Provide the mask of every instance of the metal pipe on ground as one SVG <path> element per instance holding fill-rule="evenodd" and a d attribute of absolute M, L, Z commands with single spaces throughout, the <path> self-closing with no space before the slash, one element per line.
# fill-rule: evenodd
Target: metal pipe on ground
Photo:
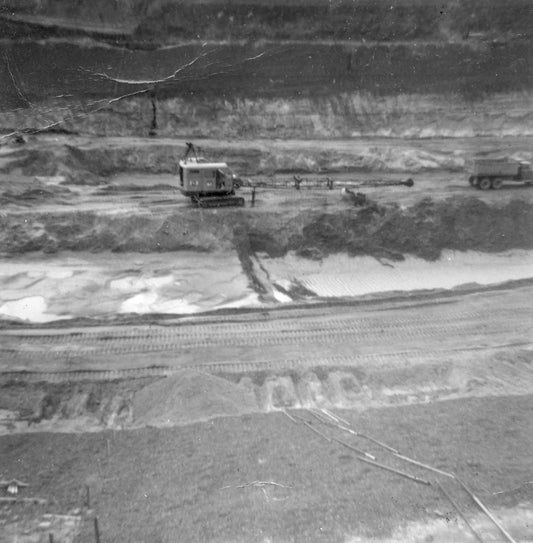
<path fill-rule="evenodd" d="M 456 477 L 456 479 L 463 488 L 469 495 L 478 506 L 487 516 L 495 525 L 503 535 L 509 543 L 517 543 L 515 539 L 509 534 L 501 524 L 488 509 L 481 501 L 466 485 L 462 480 Z"/>
<path fill-rule="evenodd" d="M 484 543 L 484 542 L 480 535 L 476 531 L 466 517 L 456 502 L 446 490 L 442 486 L 439 482 L 436 482 L 436 485 L 445 496 L 450 502 L 475 537 L 480 543 Z"/>
<path fill-rule="evenodd" d="M 402 471 L 372 460 L 362 457 L 356 457 L 361 461 L 365 462 L 390 472 L 394 473 L 418 483 L 423 484 L 427 486 L 431 486 L 430 481 L 423 479 L 417 477 Z"/>
<path fill-rule="evenodd" d="M 361 456 L 356 456 L 356 459 L 370 464 L 385 470 L 391 472 L 418 483 L 430 486 L 430 482 L 410 474 L 368 458 L 362 455 L 373 456 L 362 451 L 360 451 Z M 335 438 L 330 438 L 316 429 L 305 419 L 297 415 L 292 416 L 283 409 L 284 414 L 290 418 L 295 423 L 299 424 L 296 419 L 301 420 L 307 427 L 320 436 L 330 442 L 333 440 L 351 449 L 355 450 L 355 448 Z M 360 452 L 357 449 L 356 452 Z"/>
<path fill-rule="evenodd" d="M 98 518 L 95 516 L 93 520 L 94 527 L 95 543 L 100 543 L 100 532 L 99 527 Z"/>

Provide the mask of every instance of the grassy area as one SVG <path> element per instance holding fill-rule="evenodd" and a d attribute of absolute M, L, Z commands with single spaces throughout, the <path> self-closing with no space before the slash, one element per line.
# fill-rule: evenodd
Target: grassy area
<path fill-rule="evenodd" d="M 0 454 L 3 474 L 29 481 L 32 493 L 53 499 L 59 511 L 80 505 L 84 484 L 90 484 L 93 505 L 99 517 L 103 541 L 267 541 L 344 541 L 347 535 L 386 535 L 403 521 L 427 519 L 433 510 L 452 511 L 437 491 L 357 461 L 354 452 L 335 443 L 329 443 L 302 425 L 296 425 L 281 413 L 220 419 L 184 427 L 76 435 L 40 434 L 0 437 Z M 508 398 L 478 399 L 342 414 L 351 420 L 355 428 L 388 442 L 404 453 L 442 469 L 457 471 L 490 507 L 510 506 L 533 497 L 531 486 L 512 493 L 492 495 L 495 491 L 518 486 L 531 478 L 533 437 L 531 426 L 533 396 Z M 380 459 L 424 478 L 429 473 L 395 462 L 367 442 L 354 440 L 350 443 L 374 452 Z M 264 487 L 242 486 L 257 480 L 280 483 Z M 459 493 L 459 499 L 468 510 L 474 506 Z M 92 541 L 89 526 L 84 540 Z"/>

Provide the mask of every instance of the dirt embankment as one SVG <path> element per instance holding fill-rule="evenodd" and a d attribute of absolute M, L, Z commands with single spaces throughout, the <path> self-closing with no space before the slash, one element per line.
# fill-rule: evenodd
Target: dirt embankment
<path fill-rule="evenodd" d="M 532 44 L 523 40 L 498 46 L 460 43 L 415 44 L 260 43 L 191 43 L 148 51 L 135 51 L 98 45 L 60 42 L 18 43 L 1 46 L 0 79 L 7 82 L 0 91 L 0 131 L 46 128 L 99 135 L 147 135 L 155 118 L 158 135 L 197 137 L 278 138 L 377 136 L 411 137 L 497 135 L 523 135 L 531 133 L 531 91 L 533 83 L 527 66 Z M 160 81 L 151 94 L 149 81 Z M 178 76 L 168 79 L 178 69 Z"/>
<path fill-rule="evenodd" d="M 382 205 L 371 202 L 360 208 L 349 208 L 332 212 L 306 211 L 287 213 L 282 211 L 260 212 L 250 209 L 228 209 L 221 213 L 212 212 L 199 214 L 194 208 L 158 216 L 148 215 L 100 215 L 94 212 L 62 213 L 38 213 L 31 215 L 10 215 L 0 218 L 0 243 L 5 253 L 14 254 L 30 251 L 56 252 L 61 250 L 158 252 L 187 250 L 210 251 L 235 247 L 245 264 L 253 254 L 260 252 L 273 256 L 281 256 L 292 250 L 310 258 L 319 258 L 328 254 L 343 252 L 353 255 L 370 255 L 401 259 L 405 253 L 428 259 L 437 259 L 442 249 L 471 250 L 494 252 L 517 248 L 533 249 L 533 204 L 515 200 L 500 206 L 489 205 L 475 198 L 452 198 L 439 202 L 425 199 L 406 209 L 394 204 Z"/>
<path fill-rule="evenodd" d="M 423 94 L 419 93 L 378 96 L 369 92 L 344 90 L 327 96 L 307 96 L 303 93 L 296 97 L 234 97 L 230 99 L 221 95 L 214 97 L 173 97 L 157 100 L 157 136 L 167 137 L 239 139 L 270 138 L 327 138 L 376 137 L 413 138 L 495 136 L 500 137 L 533 135 L 533 94 L 529 92 L 514 92 L 485 95 L 474 101 L 464 98 L 458 93 L 443 95 L 435 93 Z M 103 136 L 148 136 L 152 121 L 152 104 L 145 95 L 99 108 L 87 107 L 83 101 L 64 102 L 56 100 L 43 104 L 42 108 L 22 109 L 0 112 L 0 131 L 9 132 L 22 129 L 28 132 L 38 131 L 50 125 L 67 133 Z"/>
<path fill-rule="evenodd" d="M 133 99 L 107 104 L 106 100 L 144 89 L 140 85 L 118 84 L 106 76 L 134 81 L 163 78 L 200 56 L 183 76 L 156 88 L 158 134 L 232 137 L 289 137 L 375 135 L 417 136 L 502 135 L 530 133 L 530 96 L 522 93 L 532 87 L 522 62 L 515 60 L 529 58 L 530 45 L 522 44 L 477 51 L 460 45 L 440 46 L 351 47 L 320 45 L 265 46 L 229 45 L 213 47 L 189 46 L 146 52 L 129 52 L 124 63 L 124 50 L 61 44 L 17 44 L 4 51 L 10 63 L 0 65 L 0 74 L 5 81 L 11 81 L 9 66 L 16 70 L 17 85 L 7 85 L 2 92 L 1 129 L 41 128 L 50 125 L 70 131 L 112 135 L 147 134 L 152 122 L 152 103 L 146 93 Z M 25 58 L 30 55 L 37 60 L 31 68 Z M 100 66 L 108 66 L 105 76 L 94 76 L 102 71 Z M 78 66 L 76 76 L 72 77 L 72 65 Z M 51 101 L 49 96 L 62 96 Z"/>
<path fill-rule="evenodd" d="M 369 366 L 319 366 L 280 371 L 260 370 L 238 373 L 211 374 L 196 370 L 184 369 L 161 376 L 134 378 L 121 377 L 114 380 L 68 380 L 68 373 L 63 382 L 25 381 L 23 373 L 12 380 L 0 379 L 0 434 L 52 431 L 78 432 L 136 428 L 149 426 L 162 427 L 182 426 L 217 418 L 284 409 L 321 408 L 369 409 L 449 400 L 460 398 L 528 394 L 533 377 L 531 372 L 532 350 L 515 351 L 501 351 L 481 358 L 476 353 L 462 359 L 450 355 L 444 360 L 428 360 L 404 367 L 392 365 L 378 368 L 372 360 Z"/>
<path fill-rule="evenodd" d="M 533 11 L 527 0 L 502 1 L 404 0 L 394 2 L 362 0 L 268 2 L 263 0 L 160 1 L 134 0 L 120 3 L 53 0 L 42 2 L 6 2 L 0 12 L 7 39 L 0 46 L 0 80 L 7 82 L 0 90 L 0 131 L 51 128 L 93 134 L 121 135 L 148 134 L 155 106 L 158 134 L 203 137 L 345 137 L 354 135 L 414 137 L 472 135 L 518 135 L 531 133 L 531 34 Z M 101 41 L 76 39 L 88 34 Z M 37 41 L 36 36 L 63 38 Z"/>
<path fill-rule="evenodd" d="M 367 139 L 363 138 L 308 140 L 251 139 L 237 141 L 225 139 L 204 139 L 196 141 L 199 155 L 209 160 L 228 163 L 237 174 L 243 177 L 295 173 L 310 174 L 327 173 L 332 174 L 358 172 L 370 175 L 393 172 L 408 177 L 416 173 L 444 171 L 449 172 L 467 172 L 474 158 L 498 158 L 505 156 L 522 161 L 532 161 L 531 137 L 502 140 L 500 137 L 481 140 L 466 138 L 452 140 L 448 139 L 401 140 L 394 138 Z M 126 183 L 125 174 L 170 174 L 175 176 L 173 184 L 177 183 L 178 166 L 185 149 L 185 140 L 180 138 L 99 138 L 43 135 L 27 137 L 27 144 L 0 145 L 0 174 L 41 178 L 54 177 L 50 181 L 60 185 L 72 184 L 91 185 L 113 183 L 113 177 L 119 175 Z M 252 182 L 263 182 L 269 179 L 252 179 Z M 168 183 L 172 178 L 168 176 L 162 183 Z"/>
<path fill-rule="evenodd" d="M 37 32 L 42 36 L 78 36 L 88 35 L 136 46 L 172 42 L 178 39 L 240 39 L 255 38 L 280 39 L 284 38 L 307 39 L 327 38 L 334 39 L 372 39 L 377 40 L 466 38 L 473 32 L 485 32 L 489 37 L 516 36 L 529 31 L 533 22 L 533 13 L 528 0 L 499 0 L 488 2 L 481 0 L 398 0 L 392 4 L 388 1 L 364 0 L 227 0 L 187 1 L 164 0 L 157 2 L 142 0 L 123 0 L 119 3 L 111 3 L 105 0 L 81 0 L 74 4 L 66 0 L 42 0 L 38 2 L 14 0 L 6 0 L 0 12 L 8 21 L 7 34 L 14 38 Z"/>
<path fill-rule="evenodd" d="M 493 36 L 511 33 L 527 32 L 533 22 L 533 12 L 526 0 L 483 2 L 472 0 L 457 2 L 453 0 L 438 1 L 402 0 L 394 2 L 367 0 L 337 0 L 332 2 L 323 0 L 278 0 L 271 2 L 252 0 L 233 2 L 226 0 L 213 0 L 204 3 L 200 9 L 194 1 L 177 3 L 167 0 L 145 14 L 136 31 L 136 37 L 152 40 L 160 40 L 161 21 L 165 21 L 163 25 L 163 34 L 170 37 L 196 38 L 198 28 L 202 28 L 200 36 L 206 38 L 285 38 L 314 39 L 318 38 L 391 40 L 404 39 L 446 39 L 452 37 L 467 37 L 470 32 L 489 32 Z"/>
<path fill-rule="evenodd" d="M 459 144 L 446 148 L 432 145 L 404 142 L 348 141 L 337 143 L 330 141 L 319 143 L 314 141 L 285 143 L 279 141 L 259 140 L 238 142 L 203 140 L 197 148 L 200 155 L 214 161 L 227 162 L 240 176 L 268 175 L 280 173 L 352 172 L 356 171 L 395 172 L 411 175 L 416 172 L 441 170 L 452 171 L 463 171 L 472 156 L 472 149 L 460 148 Z M 71 144 L 47 138 L 51 141 L 29 137 L 29 144 L 3 147 L 0 159 L 0 174 L 9 174 L 40 178 L 53 177 L 57 183 L 91 185 L 108 183 L 112 176 L 134 173 L 155 174 L 174 174 L 176 177 L 186 143 L 178 139 L 121 139 L 98 143 L 82 137 L 79 144 Z M 533 157 L 529 149 L 529 142 L 519 142 L 513 148 L 515 158 L 523 160 Z M 494 154 L 493 150 L 484 148 L 482 154 Z"/>
<path fill-rule="evenodd" d="M 29 431 L 59 422 L 63 423 L 65 431 L 88 431 L 110 427 L 119 428 L 132 423 L 132 412 L 131 403 L 135 392 L 150 383 L 151 379 L 145 378 L 136 380 L 111 381 L 97 382 L 93 381 L 53 383 L 26 383 L 22 381 L 4 379 L 1 385 L 2 397 L 0 401 L 0 410 L 3 429 L 7 432 L 14 430 L 17 423 Z"/>

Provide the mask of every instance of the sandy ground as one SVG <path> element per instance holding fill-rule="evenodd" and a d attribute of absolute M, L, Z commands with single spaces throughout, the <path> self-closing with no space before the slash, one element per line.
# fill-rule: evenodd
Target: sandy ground
<path fill-rule="evenodd" d="M 0 318 L 38 323 L 64 319 L 113 316 L 119 314 L 187 314 L 226 308 L 269 306 L 297 301 L 300 297 L 293 295 L 303 286 L 307 290 L 306 297 L 354 297 L 380 293 L 454 288 L 463 285 L 487 285 L 530 278 L 533 274 L 533 255 L 531 251 L 517 250 L 489 255 L 483 253 L 446 251 L 436 263 L 410 257 L 398 263 L 367 257 L 350 257 L 346 255 L 332 255 L 319 261 L 305 259 L 292 254 L 276 259 L 259 254 L 256 261 L 265 274 L 262 284 L 275 302 L 261 302 L 257 294 L 250 286 L 236 253 L 203 254 L 184 251 L 155 254 L 65 252 L 55 255 L 37 254 L 14 257 L 0 261 Z"/>
<path fill-rule="evenodd" d="M 112 253 L 96 254 L 77 252 L 54 256 L 38 254 L 5 260 L 0 263 L 0 316 L 7 319 L 14 318 L 35 322 L 47 322 L 59 319 L 113 315 L 124 313 L 168 313 L 183 314 L 214 309 L 258 305 L 257 296 L 250 288 L 236 254 L 203 255 L 199 253 L 185 252 L 141 255 L 137 253 L 116 255 Z"/>
<path fill-rule="evenodd" d="M 159 156 L 171 167 L 177 142 L 136 139 L 75 139 L 77 161 L 58 171 L 55 161 L 66 137 L 34 143 L 50 146 L 48 170 L 40 177 L 11 149 L 1 151 L 2 219 L 9 245 L 0 259 L 0 311 L 4 318 L 0 332 L 0 474 L 31 482 L 25 495 L 44 497 L 46 504 L 0 508 L 3 533 L 46 538 L 48 529 L 61 539 L 70 528 L 81 531 L 80 541 L 92 541 L 93 513 L 98 514 L 104 541 L 181 541 L 333 542 L 470 541 L 474 538 L 435 485 L 421 485 L 359 461 L 356 452 L 286 418 L 281 410 L 301 415 L 332 438 L 336 429 L 322 428 L 307 408 L 337 409 L 356 428 L 389 443 L 411 457 L 462 476 L 518 540 L 531 541 L 531 394 L 532 262 L 529 221 L 533 190 L 520 184 L 482 193 L 466 185 L 466 164 L 472 156 L 512 151 L 517 158 L 530 158 L 529 138 L 401 142 L 391 149 L 391 141 L 256 141 L 247 143 L 206 141 L 205 146 L 223 154 L 232 149 L 257 185 L 256 208 L 250 209 L 251 189 L 242 189 L 248 204 L 244 210 L 197 210 L 176 191 L 174 174 L 156 169 Z M 486 542 L 498 541 L 499 533 L 453 481 L 443 481 Z M 413 176 L 415 187 L 365 187 L 371 205 L 358 211 L 340 188 L 371 180 L 394 180 Z M 350 445 L 368 448 L 379 460 L 422 477 L 434 477 L 353 438 Z M 105 147 L 116 155 L 107 176 L 81 169 L 81 158 L 94 165 Z M 294 166 L 306 179 L 301 191 L 290 188 Z M 326 164 L 338 164 L 336 173 L 308 160 L 320 151 Z M 334 190 L 306 186 L 323 184 L 329 174 L 337 183 Z M 377 255 L 364 243 L 391 243 Z M 42 514 L 66 514 L 65 522 L 43 520 Z M 423 261 L 416 248 L 437 246 Z M 294 249 L 301 241 L 308 244 L 307 258 Z M 91 491 L 90 511 L 84 499 L 87 484 Z M 293 171 L 267 176 L 269 168 Z M 356 167 L 346 159 L 357 154 Z"/>
<path fill-rule="evenodd" d="M 429 289 L 449 289 L 468 284 L 486 285 L 528 278 L 533 275 L 533 253 L 517 250 L 489 255 L 484 253 L 468 252 L 444 251 L 440 259 L 434 263 L 413 257 L 408 257 L 401 262 L 380 261 L 371 257 L 350 257 L 342 254 L 329 256 L 319 261 L 307 260 L 292 254 L 280 259 L 261 258 L 261 264 L 265 268 L 274 287 L 278 286 L 289 292 L 299 284 L 322 297 L 362 296 L 369 294 L 393 292 L 417 291 Z"/>

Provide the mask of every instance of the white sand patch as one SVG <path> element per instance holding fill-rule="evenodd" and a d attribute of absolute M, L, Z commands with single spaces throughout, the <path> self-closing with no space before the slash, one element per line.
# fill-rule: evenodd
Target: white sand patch
<path fill-rule="evenodd" d="M 275 299 L 279 302 L 283 303 L 287 303 L 292 301 L 292 298 L 281 292 L 277 289 L 273 287 L 273 295 Z"/>
<path fill-rule="evenodd" d="M 229 301 L 218 306 L 219 309 L 224 308 L 230 308 L 253 307 L 257 307 L 261 305 L 261 304 L 256 293 L 251 293 L 241 298 Z"/>
<path fill-rule="evenodd" d="M 147 313 L 151 312 L 152 305 L 156 302 L 157 298 L 157 294 L 152 292 L 145 293 L 140 293 L 128 299 L 120 305 L 119 313 Z"/>
<path fill-rule="evenodd" d="M 48 271 L 46 274 L 48 278 L 53 279 L 64 279 L 72 277 L 74 275 L 74 271 L 73 270 L 65 269 L 55 269 Z"/>
<path fill-rule="evenodd" d="M 263 264 L 267 269 L 273 282 L 290 291 L 290 284 L 298 281 L 307 288 L 322 297 L 357 296 L 382 292 L 423 290 L 428 289 L 449 289 L 471 283 L 486 285 L 533 277 L 533 251 L 516 250 L 495 254 L 468 252 L 445 251 L 439 261 L 430 262 L 414 257 L 408 257 L 402 262 L 379 261 L 372 257 L 352 257 L 342 254 L 328 256 L 321 261 L 307 260 L 291 254 L 279 259 L 261 258 Z"/>
<path fill-rule="evenodd" d="M 424 542 L 441 543 L 462 542 L 460 543 L 477 542 L 476 538 L 451 506 L 447 506 L 441 511 L 437 509 L 432 512 L 435 518 L 425 521 L 407 523 L 396 529 L 390 537 L 383 538 L 356 536 L 346 538 L 346 543 L 420 543 Z M 500 508 L 492 511 L 498 520 L 517 541 L 533 541 L 533 512 L 530 504 L 520 504 L 513 509 L 506 509 Z M 470 513 L 468 517 L 477 534 L 485 541 L 504 541 L 503 537 L 495 526 L 484 514 L 476 512 L 475 514 Z"/>
<path fill-rule="evenodd" d="M 133 292 L 145 289 L 156 289 L 166 285 L 174 283 L 175 279 L 173 275 L 169 274 L 161 277 L 145 277 L 129 276 L 114 280 L 109 283 L 110 288 L 124 292 Z"/>
<path fill-rule="evenodd" d="M 250 287 L 235 253 L 203 254 L 189 252 L 145 255 L 141 260 L 137 253 L 111 254 L 65 253 L 54 255 L 35 254 L 0 260 L 0 318 L 23 318 L 35 322 L 45 322 L 64 314 L 80 317 L 129 313 L 145 314 L 149 313 L 188 314 L 225 307 L 259 306 L 258 297 Z M 24 299 L 34 299 L 32 309 L 25 309 Z"/>
<path fill-rule="evenodd" d="M 0 306 L 0 316 L 10 318 L 18 319 L 27 321 L 43 323 L 61 319 L 70 318 L 67 316 L 60 316 L 52 314 L 46 312 L 47 308 L 47 304 L 45 298 L 42 296 L 32 296 L 10 301 L 9 301 Z"/>

